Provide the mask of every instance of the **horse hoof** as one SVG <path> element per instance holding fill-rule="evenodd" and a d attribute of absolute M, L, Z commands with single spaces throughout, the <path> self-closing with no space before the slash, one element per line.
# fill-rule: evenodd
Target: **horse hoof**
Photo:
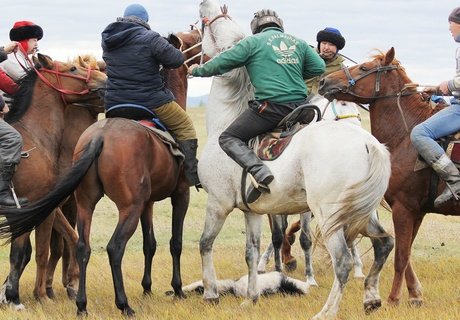
<path fill-rule="evenodd" d="M 48 287 L 50 288 L 46 288 L 46 293 L 48 297 L 48 298 L 53 299 L 55 299 L 55 295 L 54 291 L 52 287 Z"/>
<path fill-rule="evenodd" d="M 12 309 L 14 311 L 22 311 L 26 309 L 24 305 L 21 303 L 16 304 L 14 303 L 10 303 L 9 305 L 10 309 Z"/>
<path fill-rule="evenodd" d="M 183 291 L 181 289 L 179 292 L 175 292 L 174 294 L 174 298 L 176 299 L 180 299 L 180 300 L 184 299 L 188 298 L 187 297 Z"/>
<path fill-rule="evenodd" d="M 367 315 L 377 310 L 378 309 L 382 306 L 382 303 L 380 299 L 376 299 L 378 300 L 371 300 L 364 302 L 364 310 Z"/>
<path fill-rule="evenodd" d="M 205 298 L 204 301 L 209 304 L 214 305 L 218 305 L 220 301 L 219 297 L 215 298 Z"/>
<path fill-rule="evenodd" d="M 253 300 L 251 299 L 246 299 L 241 303 L 240 307 L 243 308 L 248 308 L 253 306 L 257 303 L 257 299 Z"/>
<path fill-rule="evenodd" d="M 73 301 L 76 300 L 77 292 L 78 291 L 73 288 L 69 287 L 67 287 L 66 290 L 68 298 Z"/>
<path fill-rule="evenodd" d="M 285 272 L 291 272 L 296 270 L 297 268 L 297 262 L 295 258 L 283 264 Z"/>
<path fill-rule="evenodd" d="M 309 287 L 314 286 L 312 287 L 317 287 L 319 286 L 314 278 L 315 277 L 308 277 L 307 280 L 307 284 Z"/>
<path fill-rule="evenodd" d="M 172 290 L 168 290 L 170 291 L 166 291 L 165 294 L 167 296 L 173 296 L 174 295 L 174 291 Z M 144 290 L 144 294 L 147 294 L 145 292 Z"/>
<path fill-rule="evenodd" d="M 296 238 L 295 234 L 293 234 L 287 237 L 287 238 L 289 245 L 291 245 L 292 246 L 295 242 Z"/>
<path fill-rule="evenodd" d="M 77 317 L 81 318 L 84 317 L 88 317 L 88 313 L 87 310 L 77 310 Z"/>
<path fill-rule="evenodd" d="M 410 298 L 409 301 L 409 305 L 412 307 L 418 308 L 422 306 L 423 304 L 423 299 L 419 298 Z"/>
<path fill-rule="evenodd" d="M 123 315 L 127 317 L 134 317 L 135 313 L 135 312 L 131 307 L 127 306 L 122 312 Z"/>
<path fill-rule="evenodd" d="M 364 279 L 365 277 L 365 276 L 362 271 L 355 271 L 354 274 L 354 278 L 357 279 Z"/>

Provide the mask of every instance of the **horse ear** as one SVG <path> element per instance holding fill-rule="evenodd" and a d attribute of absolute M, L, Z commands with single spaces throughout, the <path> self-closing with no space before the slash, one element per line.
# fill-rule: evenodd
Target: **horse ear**
<path fill-rule="evenodd" d="M 78 56 L 79 61 L 79 65 L 84 68 L 89 69 L 90 69 L 90 65 L 89 64 L 85 59 L 80 56 Z"/>
<path fill-rule="evenodd" d="M 394 47 L 391 47 L 386 54 L 385 57 L 384 65 L 389 65 L 393 61 L 395 56 L 395 52 Z"/>
<path fill-rule="evenodd" d="M 106 65 L 105 61 L 101 60 L 97 60 L 97 63 L 96 61 L 98 68 L 98 70 L 102 72 L 105 72 L 106 70 Z"/>
<path fill-rule="evenodd" d="M 52 59 L 48 56 L 43 54 L 38 53 L 38 60 L 41 66 L 48 69 L 52 69 L 54 68 L 54 64 Z"/>
<path fill-rule="evenodd" d="M 182 47 L 183 43 L 181 39 L 177 36 L 175 34 L 171 34 L 168 36 L 168 40 L 175 48 L 180 49 Z"/>

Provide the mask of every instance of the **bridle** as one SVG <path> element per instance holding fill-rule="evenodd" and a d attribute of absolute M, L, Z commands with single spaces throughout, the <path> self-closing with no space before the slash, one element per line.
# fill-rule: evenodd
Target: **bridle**
<path fill-rule="evenodd" d="M 200 41 L 198 42 L 194 45 L 184 50 L 182 50 L 183 45 L 183 41 L 179 38 L 181 45 L 179 49 L 184 54 L 185 54 L 194 49 L 202 45 L 203 34 L 201 29 L 196 26 L 197 22 L 195 23 L 190 25 L 192 31 L 193 30 L 197 30 L 199 34 Z M 200 65 L 202 64 L 204 59 L 204 55 L 203 50 L 200 50 L 200 52 L 196 54 L 184 61 L 183 65 L 186 67 L 187 71 L 188 71 L 190 67 L 189 63 L 199 56 L 201 56 L 200 59 Z"/>
<path fill-rule="evenodd" d="M 211 25 L 219 19 L 223 18 L 226 19 L 232 20 L 232 18 L 227 14 L 228 10 L 228 9 L 227 5 L 224 5 L 220 7 L 221 11 L 221 14 L 219 14 L 212 19 L 209 19 L 209 17 L 203 17 L 202 20 L 202 26 L 201 30 L 202 34 L 204 34 L 204 30 L 206 26 L 209 30 L 209 33 L 214 45 L 218 52 L 221 52 L 228 48 L 218 48 L 217 41 L 215 35 L 212 30 Z"/>

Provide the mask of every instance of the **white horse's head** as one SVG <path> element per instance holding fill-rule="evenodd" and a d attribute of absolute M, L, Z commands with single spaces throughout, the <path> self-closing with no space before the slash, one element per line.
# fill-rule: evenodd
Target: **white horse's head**
<path fill-rule="evenodd" d="M 238 41 L 244 38 L 245 34 L 242 28 L 236 23 L 232 19 L 227 13 L 227 7 L 225 6 L 221 7 L 217 1 L 213 0 L 205 0 L 201 2 L 199 12 L 200 18 L 205 28 L 202 44 L 203 52 L 210 57 L 212 57 L 234 45 Z"/>

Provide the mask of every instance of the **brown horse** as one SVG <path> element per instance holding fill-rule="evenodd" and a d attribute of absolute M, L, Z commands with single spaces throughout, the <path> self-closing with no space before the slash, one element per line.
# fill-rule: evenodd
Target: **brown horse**
<path fill-rule="evenodd" d="M 182 66 L 176 69 L 163 69 L 162 74 L 166 85 L 173 93 L 178 104 L 185 110 L 186 108 L 187 90 L 188 86 L 187 73 L 188 66 L 194 63 L 199 63 L 201 58 L 201 34 L 199 30 L 192 28 L 191 30 L 168 35 L 168 39 L 174 46 L 182 51 L 186 61 Z M 71 166 L 73 151 L 80 136 L 86 128 L 97 121 L 98 114 L 104 112 L 104 108 L 98 108 L 98 100 L 93 103 L 89 103 L 67 106 L 65 113 L 65 121 L 66 125 L 63 136 L 59 161 L 59 167 L 65 171 Z M 68 262 L 70 258 L 62 237 L 59 232 L 53 231 L 51 241 L 51 245 L 50 258 L 48 263 L 46 289 L 47 294 L 50 298 L 54 297 L 53 286 L 54 273 L 59 259 L 63 254 L 62 267 L 62 282 L 68 293 L 69 297 L 74 298 L 77 288 L 78 270 L 73 264 Z M 64 214 L 73 227 L 76 223 L 76 205 L 73 194 L 65 203 L 62 207 Z M 90 68 L 105 71 L 105 65 L 103 61 L 97 61 L 92 57 L 82 57 Z M 206 56 L 202 59 L 209 60 Z"/>
<path fill-rule="evenodd" d="M 43 55 L 38 55 L 42 69 L 31 71 L 22 82 L 19 92 L 15 96 L 12 111 L 8 114 L 7 120 L 22 134 L 25 150 L 31 150 L 29 158 L 22 161 L 14 177 L 16 192 L 20 195 L 26 195 L 32 202 L 44 196 L 55 184 L 59 171 L 56 165 L 59 157 L 59 147 L 61 143 L 64 126 L 64 111 L 66 104 L 94 99 L 98 94 L 92 91 L 105 86 L 106 76 L 100 72 L 84 68 L 77 64 L 56 62 Z M 10 271 L 3 287 L 1 299 L 10 302 L 18 309 L 24 308 L 19 299 L 19 278 L 30 259 L 32 249 L 28 233 L 12 241 L 10 252 Z M 50 231 L 54 219 L 52 214 L 36 231 L 36 250 L 37 274 L 34 295 L 38 300 L 46 297 L 45 280 L 45 275 L 48 256 Z M 60 211 L 55 225 L 67 234 L 72 232 Z M 72 241 L 69 235 L 68 241 Z"/>
<path fill-rule="evenodd" d="M 434 111 L 416 90 L 401 64 L 395 58 L 395 52 L 393 47 L 385 54 L 378 54 L 372 60 L 332 74 L 327 77 L 322 84 L 320 92 L 325 93 L 330 97 L 362 103 L 369 103 L 370 108 L 371 133 L 391 150 L 392 174 L 385 198 L 391 207 L 396 240 L 393 284 L 388 300 L 390 304 L 397 304 L 401 301 L 403 280 L 405 278 L 411 304 L 417 306 L 423 303 L 421 285 L 411 263 L 411 248 L 426 213 L 437 213 L 445 215 L 460 215 L 460 207 L 451 201 L 441 209 L 434 208 L 434 198 L 444 189 L 444 184 L 434 185 L 430 182 L 434 174 L 433 170 L 429 168 L 414 172 L 414 168 L 418 155 L 410 140 L 410 131 L 414 126 L 430 117 Z M 433 188 L 435 192 L 429 192 Z"/>

